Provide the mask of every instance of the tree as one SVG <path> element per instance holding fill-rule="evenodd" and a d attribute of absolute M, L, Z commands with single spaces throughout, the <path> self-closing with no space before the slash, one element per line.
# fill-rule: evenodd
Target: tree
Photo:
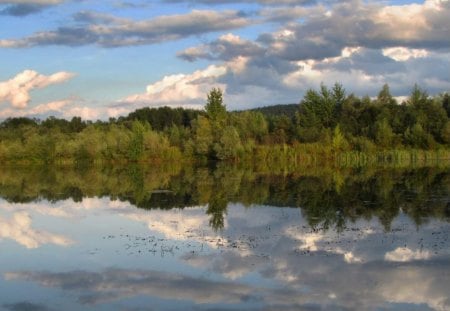
<path fill-rule="evenodd" d="M 333 132 L 332 143 L 334 151 L 341 151 L 347 148 L 348 147 L 348 143 L 343 134 L 341 130 L 339 125 L 337 125 L 334 130 Z"/>
<path fill-rule="evenodd" d="M 385 105 L 394 105 L 397 103 L 395 99 L 392 96 L 390 92 L 389 86 L 388 84 L 384 84 L 382 88 L 378 94 L 377 101 L 378 104 Z"/>
<path fill-rule="evenodd" d="M 236 159 L 241 152 L 243 151 L 243 147 L 238 133 L 236 129 L 232 126 L 227 126 L 222 132 L 219 141 L 214 144 L 214 149 L 215 155 L 218 159 L 222 160 L 231 159 Z"/>
<path fill-rule="evenodd" d="M 449 144 L 450 144 L 450 121 L 447 121 L 445 126 L 443 128 L 441 132 L 441 138 L 444 143 Z"/>
<path fill-rule="evenodd" d="M 381 120 L 377 121 L 375 125 L 375 137 L 376 143 L 380 146 L 384 148 L 386 148 L 390 147 L 393 141 L 394 135 L 394 134 L 391 127 L 385 118 Z"/>
<path fill-rule="evenodd" d="M 207 102 L 205 106 L 205 109 L 209 119 L 214 122 L 221 122 L 225 120 L 227 115 L 226 108 L 226 107 L 223 103 L 223 97 L 221 89 L 217 88 L 213 88 L 209 93 L 207 96 Z"/>
<path fill-rule="evenodd" d="M 449 93 L 445 93 L 442 97 L 442 105 L 444 109 L 445 109 L 448 117 L 450 118 L 450 95 Z"/>
<path fill-rule="evenodd" d="M 242 141 L 247 141 L 251 139 L 258 142 L 262 142 L 263 138 L 268 134 L 268 124 L 266 119 L 261 112 L 253 111 L 245 111 L 241 112 L 237 112 L 232 114 L 231 122 L 238 132 L 240 137 L 241 137 Z"/>
<path fill-rule="evenodd" d="M 211 152 L 212 148 L 213 141 L 213 133 L 212 129 L 211 124 L 208 118 L 201 116 L 199 116 L 193 123 L 194 139 L 194 143 L 195 153 L 202 156 L 209 156 Z"/>
<path fill-rule="evenodd" d="M 427 135 L 422 126 L 418 123 L 416 123 L 412 128 L 408 128 L 406 131 L 404 136 L 408 143 L 414 147 L 419 148 L 426 148 L 427 146 Z"/>
<path fill-rule="evenodd" d="M 310 89 L 306 94 L 300 105 L 300 113 L 302 117 L 300 119 L 301 125 L 308 127 L 312 126 L 330 128 L 335 126 L 338 115 L 345 100 L 345 91 L 340 84 L 336 83 L 331 91 L 323 84 L 321 86 L 320 92 Z"/>
<path fill-rule="evenodd" d="M 415 84 L 407 101 L 407 104 L 413 106 L 417 108 L 421 108 L 426 107 L 429 101 L 429 97 L 427 92 L 426 91 L 421 89 L 417 84 Z"/>
<path fill-rule="evenodd" d="M 139 121 L 133 121 L 132 126 L 130 143 L 129 146 L 128 153 L 130 160 L 135 161 L 139 160 L 140 157 L 144 149 L 144 144 L 143 146 L 144 138 L 145 126 Z"/>

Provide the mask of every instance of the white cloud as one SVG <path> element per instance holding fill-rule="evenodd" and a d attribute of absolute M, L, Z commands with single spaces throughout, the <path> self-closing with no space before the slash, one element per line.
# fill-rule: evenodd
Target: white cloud
<path fill-rule="evenodd" d="M 26 108 L 31 100 L 30 92 L 35 89 L 39 89 L 44 88 L 50 85 L 64 82 L 72 78 L 75 74 L 68 72 L 58 72 L 48 76 L 40 74 L 33 70 L 25 70 L 6 82 L 0 82 L 0 102 L 6 102 L 11 103 L 12 107 L 21 109 Z M 55 108 L 55 103 L 51 105 Z"/>
<path fill-rule="evenodd" d="M 387 48 L 382 50 L 383 54 L 384 55 L 389 57 L 397 61 L 405 61 L 411 58 L 423 58 L 429 55 L 428 51 L 424 49 L 412 49 L 401 47 L 395 47 L 393 48 Z"/>
<path fill-rule="evenodd" d="M 206 99 L 206 94 L 214 87 L 221 87 L 224 91 L 227 85 L 217 82 L 217 79 L 226 73 L 226 67 L 222 66 L 210 65 L 206 69 L 196 71 L 191 74 L 182 74 L 167 76 L 161 80 L 147 86 L 146 93 L 132 95 L 122 100 L 123 106 L 132 109 L 144 105 L 148 105 L 156 107 L 161 106 L 180 106 L 199 109 L 202 108 Z"/>
<path fill-rule="evenodd" d="M 63 112 L 65 108 L 73 102 L 70 100 L 60 100 L 58 101 L 51 102 L 44 104 L 40 104 L 28 110 L 23 109 L 17 110 L 18 109 L 7 108 L 0 111 L 0 118 L 17 117 L 22 117 L 31 116 L 42 115 L 50 113 L 54 114 L 58 114 Z"/>
<path fill-rule="evenodd" d="M 99 119 L 105 115 L 105 109 L 103 108 L 96 108 L 84 106 L 76 106 L 68 109 L 64 111 L 63 116 L 63 117 L 68 118 L 75 116 L 78 116 L 82 118 L 82 119 L 91 120 Z"/>

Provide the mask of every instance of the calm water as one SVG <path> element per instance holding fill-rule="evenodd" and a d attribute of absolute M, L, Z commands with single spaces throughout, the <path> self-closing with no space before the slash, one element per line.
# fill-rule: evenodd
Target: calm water
<path fill-rule="evenodd" d="M 0 176 L 0 310 L 7 310 L 266 310 L 450 310 L 450 170 L 446 168 L 335 170 L 309 169 L 301 172 L 272 174 L 256 173 L 252 170 L 219 168 L 215 170 L 129 167 L 73 170 L 25 168 L 1 170 Z"/>

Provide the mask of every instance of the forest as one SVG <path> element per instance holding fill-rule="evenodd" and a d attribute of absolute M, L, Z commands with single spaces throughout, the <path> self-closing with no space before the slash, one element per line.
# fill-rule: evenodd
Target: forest
<path fill-rule="evenodd" d="M 376 98 L 360 97 L 347 93 L 341 84 L 337 83 L 330 88 L 322 84 L 318 90 L 310 89 L 297 105 L 287 105 L 241 111 L 227 111 L 221 90 L 213 88 L 206 96 L 205 106 L 203 111 L 178 108 L 142 108 L 120 118 L 111 118 L 107 121 L 90 121 L 75 117 L 69 120 L 52 117 L 42 120 L 22 117 L 5 119 L 0 125 L 0 163 L 78 164 L 83 163 L 157 163 L 179 161 L 197 162 L 220 161 L 259 163 L 274 163 L 278 162 L 298 164 L 320 160 L 329 161 L 342 160 L 366 164 L 372 160 L 411 161 L 429 158 L 450 159 L 450 93 L 431 96 L 416 84 L 407 99 L 399 104 L 391 94 L 388 85 L 383 85 Z"/>

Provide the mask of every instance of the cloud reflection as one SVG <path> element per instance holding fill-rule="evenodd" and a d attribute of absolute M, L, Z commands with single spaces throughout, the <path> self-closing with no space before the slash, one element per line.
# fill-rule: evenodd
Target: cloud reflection
<path fill-rule="evenodd" d="M 198 304 L 217 303 L 238 303 L 248 300 L 252 294 L 253 288 L 249 286 L 236 284 L 231 282 L 214 281 L 201 278 L 197 278 L 175 273 L 147 270 L 108 269 L 102 272 L 75 271 L 63 273 L 39 272 L 11 272 L 4 275 L 5 279 L 10 281 L 17 280 L 23 280 L 36 282 L 43 286 L 78 292 L 80 294 L 78 300 L 83 304 L 98 304 L 104 302 L 142 295 L 150 296 L 165 299 L 188 300 Z"/>
<path fill-rule="evenodd" d="M 53 244 L 63 246 L 67 246 L 73 243 L 73 241 L 61 235 L 51 233 L 46 231 L 33 229 L 31 226 L 32 224 L 32 217 L 26 212 L 16 212 L 11 219 L 6 219 L 0 216 L 0 239 L 11 239 L 24 246 L 30 249 L 37 248 L 44 244 Z"/>
<path fill-rule="evenodd" d="M 402 306 L 408 309 L 429 308 L 442 311 L 449 309 L 450 303 L 447 293 L 450 277 L 446 266 L 437 262 L 432 265 L 411 265 L 400 267 L 383 262 L 361 265 L 351 269 L 349 265 L 339 265 L 336 258 L 310 258 L 301 261 L 292 256 L 287 256 L 282 265 L 277 262 L 264 273 L 279 273 L 270 269 L 283 269 L 296 280 L 282 286 L 264 286 L 260 284 L 244 284 L 239 282 L 208 279 L 201 276 L 195 277 L 177 273 L 147 270 L 108 269 L 101 272 L 75 271 L 62 273 L 21 271 L 5 273 L 4 278 L 9 281 L 31 281 L 46 287 L 56 288 L 75 293 L 80 304 L 93 305 L 139 296 L 143 296 L 174 301 L 183 301 L 201 305 L 222 303 L 223 307 L 234 305 L 257 303 L 267 309 L 288 309 L 303 308 L 314 305 L 323 310 L 373 310 L 382 306 L 387 310 Z"/>
<path fill-rule="evenodd" d="M 431 255 L 430 251 L 411 250 L 410 248 L 404 247 L 399 247 L 392 251 L 385 254 L 385 260 L 389 261 L 398 262 L 407 262 L 415 260 L 424 260 L 428 259 L 432 256 Z"/>

